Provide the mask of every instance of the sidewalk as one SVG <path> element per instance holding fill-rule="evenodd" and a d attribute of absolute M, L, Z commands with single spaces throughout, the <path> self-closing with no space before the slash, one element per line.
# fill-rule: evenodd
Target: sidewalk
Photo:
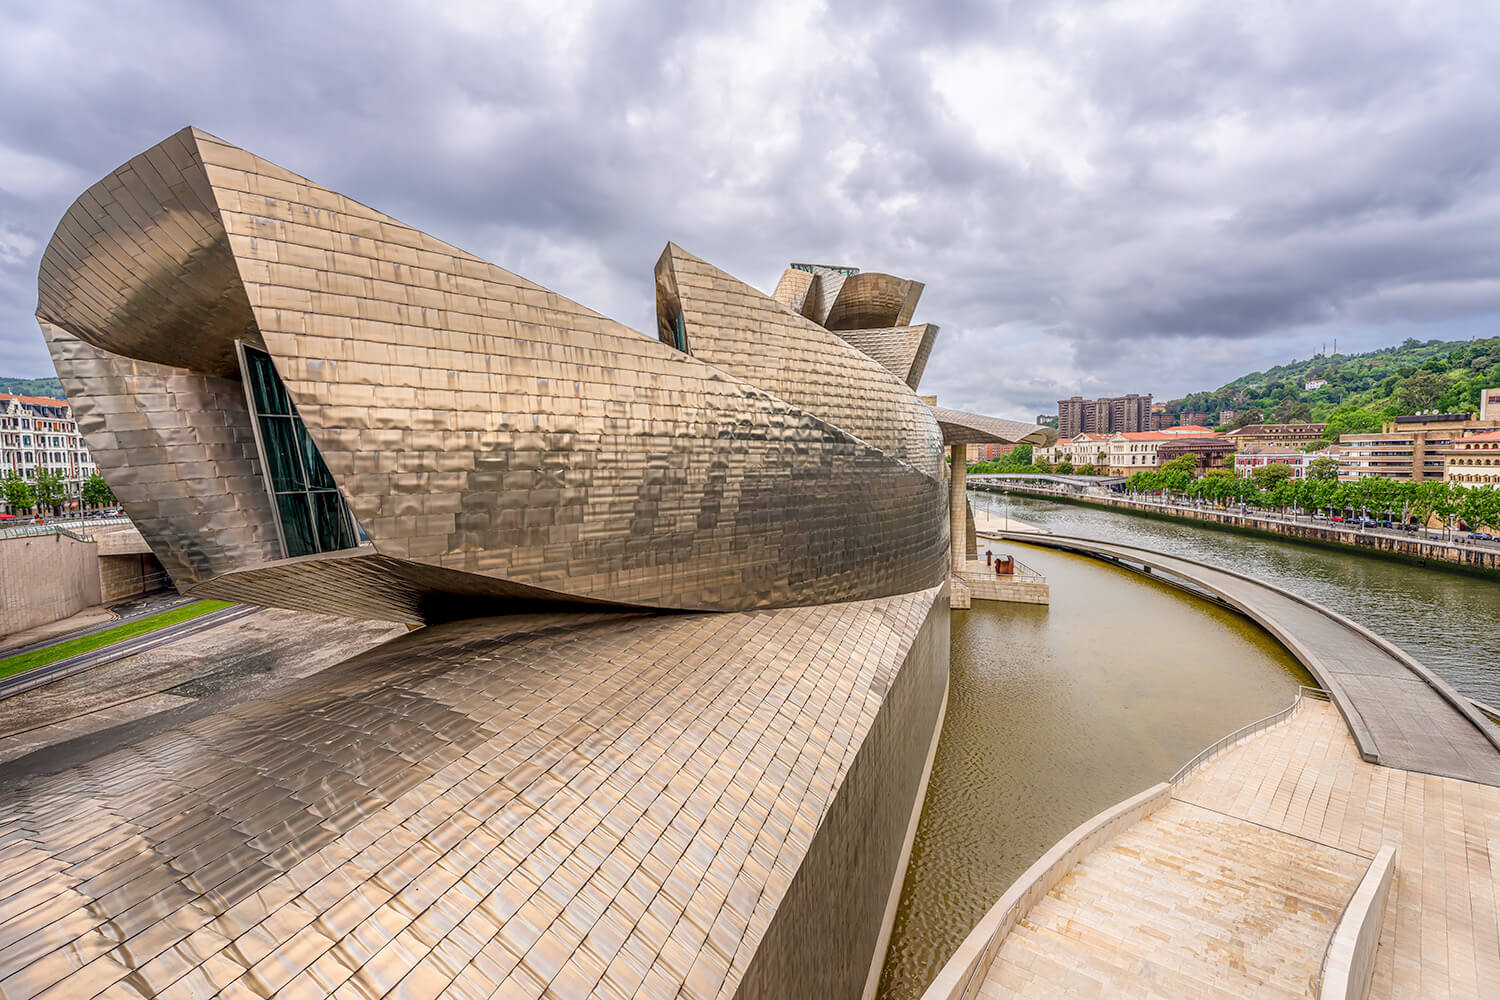
<path fill-rule="evenodd" d="M 974 513 L 976 534 L 982 535 L 995 534 L 1008 531 L 1013 532 L 1049 534 L 1048 530 L 1014 518 L 1010 518 L 975 508 Z"/>

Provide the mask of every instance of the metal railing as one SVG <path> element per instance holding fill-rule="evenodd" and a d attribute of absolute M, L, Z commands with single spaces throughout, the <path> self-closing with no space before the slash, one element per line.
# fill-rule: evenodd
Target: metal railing
<path fill-rule="evenodd" d="M 1329 693 L 1323 689 L 1301 685 L 1296 696 L 1288 706 L 1238 729 L 1205 748 L 1187 762 L 1168 779 L 1169 784 L 1177 785 L 1191 772 L 1234 743 L 1253 735 L 1287 718 L 1298 708 L 1303 698 L 1307 697 L 1326 702 L 1331 700 Z"/>
<path fill-rule="evenodd" d="M 94 541 L 93 533 L 89 529 L 133 524 L 129 517 L 121 515 L 109 517 L 70 519 L 47 519 L 42 524 L 26 523 L 0 527 L 0 538 L 34 537 L 55 534 L 62 534 L 80 541 Z"/>
<path fill-rule="evenodd" d="M 1037 579 L 1045 579 L 1044 575 L 1035 569 L 1023 563 L 1012 556 L 1013 572 L 1013 576 L 1020 576 L 1033 577 Z"/>

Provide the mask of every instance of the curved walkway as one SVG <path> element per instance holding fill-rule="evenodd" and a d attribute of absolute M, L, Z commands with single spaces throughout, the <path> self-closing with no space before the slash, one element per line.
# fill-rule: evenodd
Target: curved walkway
<path fill-rule="evenodd" d="M 1290 718 L 1237 743 L 1175 785 L 1160 806 L 1079 852 L 1063 876 L 1033 890 L 1023 913 L 989 945 L 966 989 L 963 974 L 982 942 L 965 943 L 923 1000 L 1142 996 L 1272 1000 L 1317 994 L 1322 961 L 1343 907 L 1372 858 L 1386 845 L 1395 846 L 1397 873 L 1381 918 L 1370 997 L 1474 998 L 1492 996 L 1500 971 L 1500 789 L 1361 762 L 1336 712 L 1324 703 L 1303 698 Z M 976 936 L 995 931 L 982 923 Z"/>
<path fill-rule="evenodd" d="M 1365 760 L 1391 767 L 1500 786 L 1500 732 L 1452 688 L 1409 655 L 1377 635 L 1321 605 L 1245 575 L 1192 560 L 1134 546 L 1066 536 L 1043 536 L 1004 532 L 1005 540 L 1077 553 L 1166 574 L 1229 605 L 1262 625 L 1291 650 L 1331 695 Z"/>

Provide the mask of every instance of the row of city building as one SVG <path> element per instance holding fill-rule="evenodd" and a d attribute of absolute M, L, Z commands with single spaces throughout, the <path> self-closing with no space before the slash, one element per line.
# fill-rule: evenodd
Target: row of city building
<path fill-rule="evenodd" d="M 1238 410 L 1166 412 L 1166 403 L 1153 402 L 1152 393 L 1090 399 L 1075 396 L 1059 401 L 1055 424 L 1061 437 L 1068 438 L 1083 434 L 1139 433 L 1184 428 L 1223 426 L 1236 420 L 1244 412 Z M 1038 424 L 1053 424 L 1055 419 L 1045 413 L 1037 416 Z"/>
<path fill-rule="evenodd" d="M 50 397 L 0 393 L 0 477 L 15 475 L 31 480 L 40 471 L 54 472 L 61 477 L 70 500 L 78 498 L 85 482 L 95 473 L 96 469 L 67 401 Z"/>
<path fill-rule="evenodd" d="M 1446 480 L 1468 485 L 1500 485 L 1500 391 L 1500 386 L 1482 391 L 1480 413 L 1423 413 L 1397 417 L 1385 423 L 1379 432 L 1342 435 L 1336 444 L 1308 451 L 1322 440 L 1327 426 L 1317 423 L 1251 424 L 1219 434 L 1203 424 L 1162 427 L 1154 430 L 1083 432 L 1062 435 L 1054 446 L 1034 449 L 1034 458 L 1057 465 L 1065 461 L 1076 467 L 1093 466 L 1103 475 L 1125 476 L 1156 468 L 1184 454 L 1197 454 L 1201 468 L 1222 467 L 1232 455 L 1235 471 L 1245 476 L 1260 466 L 1278 462 L 1291 467 L 1293 476 L 1302 479 L 1313 461 L 1324 456 L 1337 460 L 1340 480 L 1351 481 L 1372 477 L 1422 482 Z"/>

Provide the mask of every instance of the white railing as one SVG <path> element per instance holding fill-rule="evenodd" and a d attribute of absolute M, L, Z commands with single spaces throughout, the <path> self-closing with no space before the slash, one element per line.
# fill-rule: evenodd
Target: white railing
<path fill-rule="evenodd" d="M 50 535 L 56 533 L 63 534 L 81 541 L 93 541 L 93 532 L 89 529 L 133 524 L 129 517 L 121 515 L 108 517 L 69 519 L 47 519 L 41 524 L 26 522 L 0 527 L 0 538 L 32 537 Z"/>

